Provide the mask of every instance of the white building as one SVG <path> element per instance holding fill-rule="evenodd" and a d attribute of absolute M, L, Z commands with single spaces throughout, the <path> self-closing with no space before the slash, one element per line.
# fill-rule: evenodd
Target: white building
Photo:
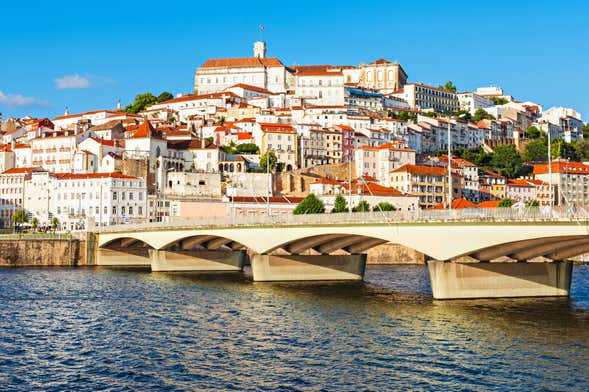
<path fill-rule="evenodd" d="M 371 176 L 383 186 L 391 186 L 389 173 L 393 170 L 406 164 L 415 164 L 415 151 L 409 148 L 402 142 L 397 141 L 392 143 L 382 144 L 378 146 L 362 146 L 355 150 L 355 157 L 354 162 L 356 166 L 356 175 Z"/>
<path fill-rule="evenodd" d="M 340 106 L 344 105 L 345 101 L 344 92 L 344 76 L 341 68 L 326 68 L 328 69 L 310 70 L 305 70 L 297 72 L 296 76 L 295 97 L 301 100 L 304 104 L 317 105 Z"/>
<path fill-rule="evenodd" d="M 57 217 L 63 230 L 80 230 L 95 224 L 100 226 L 104 226 L 120 223 L 144 222 L 147 215 L 147 187 L 143 179 L 118 173 L 64 174 L 56 174 L 45 172 L 34 172 L 26 182 L 25 191 L 26 196 L 24 202 L 25 209 L 38 218 L 41 225 L 50 225 L 51 217 Z"/>
<path fill-rule="evenodd" d="M 459 108 L 459 104 L 457 96 L 454 92 L 440 88 L 417 83 L 407 83 L 402 89 L 398 90 L 391 94 L 406 101 L 412 110 L 421 110 L 432 109 L 437 112 L 446 113 L 453 113 L 457 112 Z"/>
<path fill-rule="evenodd" d="M 475 93 L 471 92 L 461 92 L 456 94 L 459 102 L 459 109 L 462 110 L 467 111 L 474 115 L 477 110 L 493 106 L 494 104 L 492 100 Z"/>
<path fill-rule="evenodd" d="M 211 59 L 207 60 L 203 65 L 196 70 L 195 77 L 194 90 L 196 94 L 203 94 L 219 92 L 224 90 L 231 86 L 241 83 L 258 87 L 275 92 L 286 92 L 289 80 L 292 76 L 285 66 L 276 58 L 266 58 L 266 43 L 257 41 L 254 45 L 254 57 L 242 58 L 233 58 Z"/>

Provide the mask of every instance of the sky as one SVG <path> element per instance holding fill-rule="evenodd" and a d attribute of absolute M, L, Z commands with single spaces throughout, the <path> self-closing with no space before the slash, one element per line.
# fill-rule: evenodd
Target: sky
<path fill-rule="evenodd" d="M 481 86 L 499 86 L 517 99 L 535 101 L 545 107 L 566 106 L 580 111 L 585 121 L 589 118 L 589 1 L 475 1 L 370 1 L 264 1 L 226 0 L 221 2 L 128 0 L 74 1 L 34 1 L 3 1 L 0 8 L 0 110 L 5 117 L 30 115 L 50 118 L 63 114 L 66 105 L 71 113 L 114 108 L 119 98 L 124 106 L 140 93 L 169 91 L 173 94 L 192 92 L 194 70 L 208 58 L 251 57 L 253 42 L 261 39 L 267 42 L 268 56 L 277 57 L 286 65 L 321 64 L 356 65 L 382 58 L 400 62 L 412 81 L 436 85 L 452 80 L 460 91 L 471 91 Z"/>

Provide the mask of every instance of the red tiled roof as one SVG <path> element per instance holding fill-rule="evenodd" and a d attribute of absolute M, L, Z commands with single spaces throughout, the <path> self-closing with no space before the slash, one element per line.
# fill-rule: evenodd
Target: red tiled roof
<path fill-rule="evenodd" d="M 321 179 L 317 179 L 313 184 L 317 184 L 334 185 L 339 185 L 342 183 L 339 181 L 327 178 L 319 178 Z"/>
<path fill-rule="evenodd" d="M 247 58 L 233 58 L 211 59 L 207 60 L 200 68 L 227 68 L 250 67 L 281 67 L 285 66 L 276 58 L 265 58 L 249 57 Z"/>
<path fill-rule="evenodd" d="M 243 89 L 257 92 L 267 94 L 274 94 L 274 93 L 266 89 L 256 86 L 240 83 L 241 84 L 236 84 L 229 87 L 225 90 L 232 88 L 243 88 Z"/>
<path fill-rule="evenodd" d="M 490 201 L 486 201 L 480 202 L 477 206 L 480 208 L 498 208 L 498 204 L 502 201 L 500 200 L 488 200 Z"/>
<path fill-rule="evenodd" d="M 477 208 L 477 205 L 464 198 L 459 198 L 457 199 L 453 199 L 452 202 L 452 209 Z M 447 201 L 446 203 L 441 203 L 434 206 L 432 209 L 447 209 L 448 205 Z"/>
<path fill-rule="evenodd" d="M 218 99 L 224 96 L 228 98 L 231 97 L 237 97 L 239 96 L 232 92 L 216 92 L 218 93 L 201 94 L 203 95 L 188 94 L 156 104 L 159 105 L 189 101 L 195 100 L 212 99 Z"/>
<path fill-rule="evenodd" d="M 20 168 L 15 168 L 9 169 L 3 172 L 2 174 L 18 174 L 29 173 L 40 169 L 37 167 L 22 167 Z"/>
<path fill-rule="evenodd" d="M 113 140 L 108 140 L 99 138 L 91 137 L 91 139 L 97 142 L 102 145 L 110 146 L 114 146 L 114 144 L 115 144 Z"/>
<path fill-rule="evenodd" d="M 419 165 L 406 164 L 390 172 L 408 172 L 412 174 L 425 175 L 434 175 L 438 176 L 447 174 L 446 168 L 437 166 Z"/>
<path fill-rule="evenodd" d="M 127 179 L 140 179 L 140 178 L 123 174 L 118 172 L 114 172 L 110 173 L 56 173 L 54 175 L 60 179 L 66 180 L 87 179 L 108 178 Z"/>
<path fill-rule="evenodd" d="M 131 138 L 159 138 L 155 129 L 148 120 L 146 120 L 133 131 L 133 134 Z"/>
<path fill-rule="evenodd" d="M 277 203 L 292 204 L 293 208 L 305 198 L 299 197 L 273 196 L 269 197 L 269 203 Z M 260 204 L 262 203 L 266 203 L 267 198 L 262 196 L 260 197 L 236 196 L 232 199 L 236 202 Z"/>
<path fill-rule="evenodd" d="M 564 162 L 560 161 L 558 162 L 553 162 L 551 168 L 553 173 L 581 174 L 585 175 L 589 174 L 589 166 L 582 163 L 576 162 Z M 538 164 L 534 166 L 533 173 L 534 175 L 541 174 L 548 174 L 549 172 L 548 164 Z"/>

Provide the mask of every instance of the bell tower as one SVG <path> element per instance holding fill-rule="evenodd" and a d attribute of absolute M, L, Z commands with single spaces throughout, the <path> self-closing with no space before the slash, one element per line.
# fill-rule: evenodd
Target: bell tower
<path fill-rule="evenodd" d="M 255 42 L 254 43 L 254 57 L 258 58 L 262 58 L 262 59 L 266 57 L 266 43 L 263 41 L 257 41 Z"/>

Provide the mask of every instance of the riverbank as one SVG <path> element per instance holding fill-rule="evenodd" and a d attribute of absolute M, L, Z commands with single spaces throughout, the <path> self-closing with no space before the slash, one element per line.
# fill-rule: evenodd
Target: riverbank
<path fill-rule="evenodd" d="M 47 238 L 22 235 L 20 239 L 18 236 L 11 236 L 0 239 L 0 267 L 38 267 L 61 266 L 71 266 L 86 265 L 86 241 L 71 237 L 67 238 L 51 237 Z"/>

